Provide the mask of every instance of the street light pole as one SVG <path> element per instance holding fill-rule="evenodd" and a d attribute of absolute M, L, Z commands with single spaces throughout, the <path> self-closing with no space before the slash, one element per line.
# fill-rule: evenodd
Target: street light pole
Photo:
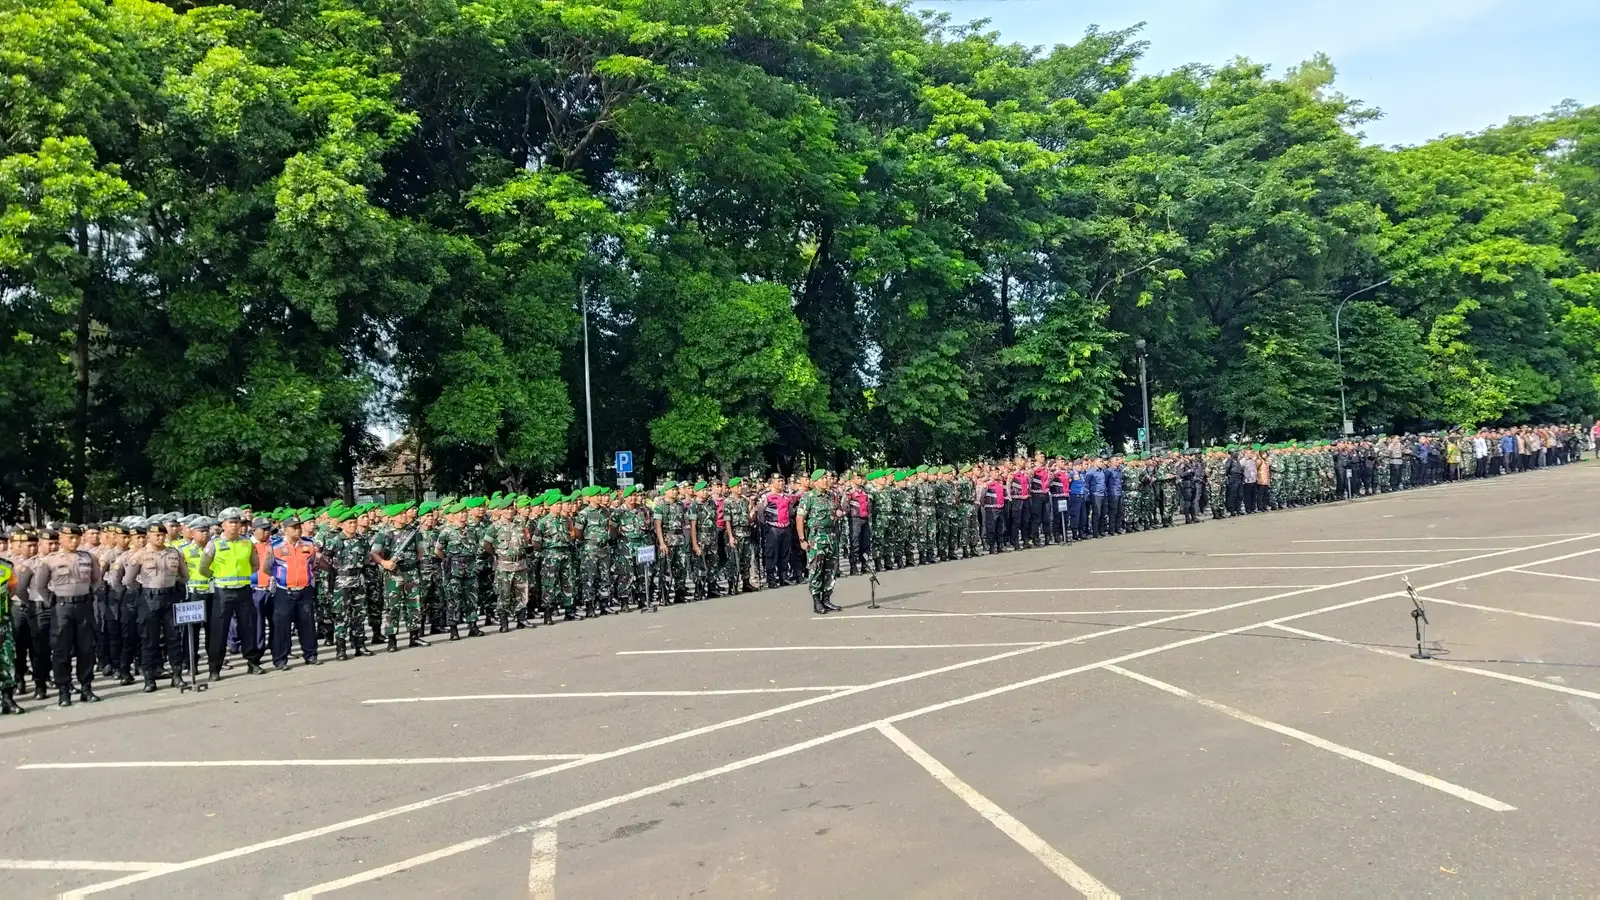
<path fill-rule="evenodd" d="M 1348 435 L 1352 432 L 1349 423 L 1346 402 L 1346 390 L 1344 372 L 1342 360 L 1342 343 L 1340 329 L 1340 319 L 1344 304 L 1354 297 L 1366 292 L 1390 283 L 1391 279 L 1386 279 L 1377 283 L 1367 286 L 1348 295 L 1341 300 L 1336 309 L 1335 322 L 1336 354 L 1339 371 L 1341 407 L 1341 433 Z"/>
<path fill-rule="evenodd" d="M 1143 453 L 1149 453 L 1151 441 L 1147 373 L 1146 368 L 1147 345 L 1145 340 L 1141 338 L 1135 341 L 1136 354 L 1139 359 L 1142 403 L 1142 417 L 1144 438 L 1143 442 Z"/>
<path fill-rule="evenodd" d="M 584 351 L 584 379 L 587 432 L 587 462 L 588 486 L 595 485 L 594 448 L 592 406 L 592 397 L 590 383 L 589 339 L 588 318 L 588 297 L 581 274 L 578 283 L 582 313 L 583 339 Z"/>

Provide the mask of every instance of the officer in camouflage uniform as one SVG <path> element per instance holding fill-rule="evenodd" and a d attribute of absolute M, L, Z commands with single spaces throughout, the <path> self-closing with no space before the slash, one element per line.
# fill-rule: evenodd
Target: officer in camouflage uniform
<path fill-rule="evenodd" d="M 440 559 L 431 551 L 436 544 L 442 525 L 439 503 L 430 500 L 417 507 L 420 518 L 418 527 L 424 552 L 419 577 L 419 587 L 422 598 L 422 617 L 431 635 L 443 633 L 446 627 L 446 616 Z"/>
<path fill-rule="evenodd" d="M 615 534 L 609 512 L 604 505 L 605 489 L 595 486 L 582 489 L 583 505 L 573 522 L 581 536 L 578 550 L 579 586 L 586 617 L 591 618 L 609 610 L 613 577 L 611 566 L 613 554 L 610 545 Z"/>
<path fill-rule="evenodd" d="M 411 518 L 410 503 L 385 508 L 385 513 L 390 521 L 390 529 L 373 542 L 370 558 L 386 572 L 386 579 L 382 625 L 388 652 L 396 652 L 398 632 L 404 631 L 409 635 L 408 648 L 428 646 L 421 634 L 419 574 L 423 552 L 418 528 Z"/>
<path fill-rule="evenodd" d="M 842 609 L 831 602 L 833 578 L 837 563 L 836 557 L 838 550 L 833 522 L 841 514 L 829 490 L 831 480 L 826 471 L 819 469 L 812 473 L 813 488 L 803 496 L 796 514 L 796 524 L 802 550 L 806 553 L 809 590 L 813 599 L 814 613 L 823 614 Z"/>
<path fill-rule="evenodd" d="M 374 655 L 365 645 L 365 629 L 363 625 L 365 582 L 363 573 L 371 551 L 367 541 L 357 532 L 357 515 L 347 510 L 338 517 L 340 529 L 327 538 L 323 545 L 323 555 L 331 567 L 330 608 L 332 631 L 337 660 L 347 660 L 352 650 L 357 657 Z"/>
<path fill-rule="evenodd" d="M 702 600 L 715 595 L 714 573 L 712 569 L 717 539 L 715 523 L 715 510 L 710 500 L 707 483 L 699 480 L 694 487 L 694 493 L 687 510 L 690 521 L 690 554 L 687 558 L 690 579 L 694 594 L 693 599 Z"/>
<path fill-rule="evenodd" d="M 14 701 L 17 682 L 16 648 L 12 626 L 11 609 L 12 600 L 18 591 L 18 578 L 14 565 L 8 557 L 0 556 L 0 715 L 11 714 L 20 714 L 25 711 Z"/>
<path fill-rule="evenodd" d="M 728 479 L 730 494 L 724 499 L 722 509 L 728 549 L 726 564 L 726 574 L 729 595 L 736 595 L 743 591 L 753 591 L 753 573 L 755 569 L 754 546 L 752 524 L 752 508 L 748 499 L 743 496 L 743 479 L 736 477 Z"/>
<path fill-rule="evenodd" d="M 614 522 L 617 533 L 616 549 L 613 567 L 614 582 L 613 596 L 621 609 L 626 610 L 631 603 L 641 609 L 645 608 L 646 600 L 648 569 L 638 561 L 639 550 L 654 543 L 652 522 L 648 510 L 642 503 L 636 486 L 631 485 L 621 492 L 622 504 L 614 513 Z"/>
<path fill-rule="evenodd" d="M 482 498 L 467 498 L 446 509 L 446 523 L 435 538 L 431 555 L 441 562 L 441 590 L 445 597 L 447 627 L 452 641 L 460 639 L 460 625 L 467 624 L 469 637 L 482 636 L 478 623 L 480 613 L 475 568 L 479 547 L 467 522 L 467 512 Z"/>
<path fill-rule="evenodd" d="M 545 624 L 553 622 L 553 611 L 558 606 L 563 610 L 563 619 L 569 621 L 575 618 L 574 564 L 573 549 L 576 538 L 573 516 L 579 498 L 577 492 L 564 497 L 558 496 L 549 506 L 549 510 L 539 523 L 537 533 L 541 558 L 541 588 L 543 596 Z"/>
<path fill-rule="evenodd" d="M 516 516 L 516 505 L 520 500 L 512 495 L 500 499 L 491 515 L 493 520 L 489 534 L 489 540 L 494 551 L 494 590 L 497 603 L 496 611 L 500 633 L 508 632 L 514 619 L 518 629 L 526 626 L 522 616 L 527 604 L 527 582 L 526 559 L 528 536 L 524 523 Z"/>
<path fill-rule="evenodd" d="M 684 546 L 684 531 L 689 528 L 687 512 L 680 498 L 680 488 L 687 489 L 687 484 L 670 484 L 657 505 L 654 524 L 658 555 L 657 566 L 662 578 L 662 604 L 681 603 L 687 595 L 688 562 L 687 555 L 689 548 Z M 779 572 L 780 580 L 784 573 Z"/>

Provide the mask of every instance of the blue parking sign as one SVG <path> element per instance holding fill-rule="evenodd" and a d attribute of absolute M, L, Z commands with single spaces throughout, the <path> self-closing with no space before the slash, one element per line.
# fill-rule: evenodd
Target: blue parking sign
<path fill-rule="evenodd" d="M 620 474 L 627 474 L 633 472 L 633 455 L 631 451 L 617 451 L 615 455 L 615 470 Z"/>

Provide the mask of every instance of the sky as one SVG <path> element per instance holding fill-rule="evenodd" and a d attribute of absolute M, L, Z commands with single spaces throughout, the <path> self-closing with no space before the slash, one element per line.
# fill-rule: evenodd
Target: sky
<path fill-rule="evenodd" d="M 1600 0 L 1260 0 L 914 0 L 916 6 L 947 11 L 956 22 L 987 18 L 1006 41 L 1045 46 L 1075 42 L 1090 24 L 1111 31 L 1145 22 L 1141 37 L 1150 43 L 1140 71 L 1157 73 L 1191 62 L 1219 65 L 1239 56 L 1270 65 L 1276 73 L 1323 50 L 1339 71 L 1335 89 L 1382 111 L 1384 117 L 1363 127 L 1369 141 L 1386 145 L 1421 143 L 1443 134 L 1482 130 L 1515 115 L 1541 114 L 1568 97 L 1586 105 L 1600 103 Z"/>

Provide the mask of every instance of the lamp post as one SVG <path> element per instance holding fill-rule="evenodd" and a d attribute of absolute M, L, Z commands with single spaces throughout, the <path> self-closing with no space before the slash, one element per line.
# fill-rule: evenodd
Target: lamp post
<path fill-rule="evenodd" d="M 1139 361 L 1142 403 L 1143 441 L 1142 452 L 1146 453 L 1150 451 L 1151 439 L 1149 410 L 1148 387 L 1146 366 L 1147 348 L 1146 340 L 1140 338 L 1135 341 L 1136 354 Z"/>
<path fill-rule="evenodd" d="M 1339 371 L 1341 410 L 1341 433 L 1346 435 L 1351 434 L 1353 430 L 1347 413 L 1345 380 L 1342 359 L 1342 343 L 1340 329 L 1340 319 L 1344 304 L 1354 297 L 1366 292 L 1390 283 L 1391 279 L 1384 280 L 1360 289 L 1344 297 L 1336 307 L 1335 322 L 1336 354 Z"/>
<path fill-rule="evenodd" d="M 592 413 L 592 397 L 590 385 L 589 336 L 588 321 L 588 298 L 581 274 L 578 285 L 582 314 L 584 358 L 584 379 L 587 433 L 587 464 L 588 486 L 595 485 L 593 422 Z"/>

